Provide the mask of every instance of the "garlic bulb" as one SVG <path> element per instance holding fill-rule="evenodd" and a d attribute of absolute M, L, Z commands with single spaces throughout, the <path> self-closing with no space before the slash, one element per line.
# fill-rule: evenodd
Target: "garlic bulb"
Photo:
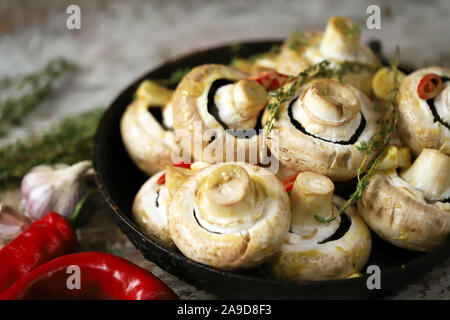
<path fill-rule="evenodd" d="M 24 215 L 13 208 L 4 204 L 0 204 L 0 242 L 4 241 L 6 242 L 13 239 L 25 230 L 32 222 Z"/>
<path fill-rule="evenodd" d="M 23 206 L 30 218 L 33 220 L 39 219 L 49 211 L 54 211 L 67 218 L 71 217 L 77 205 L 88 189 L 83 178 L 85 173 L 92 167 L 91 161 L 82 161 L 70 166 L 62 164 L 52 165 L 41 165 L 34 168 L 29 171 L 22 180 L 21 191 L 23 199 Z"/>

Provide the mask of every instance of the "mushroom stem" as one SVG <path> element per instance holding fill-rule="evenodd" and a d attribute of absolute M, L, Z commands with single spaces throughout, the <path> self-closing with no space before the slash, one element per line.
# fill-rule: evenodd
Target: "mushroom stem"
<path fill-rule="evenodd" d="M 267 102 L 267 93 L 264 87 L 255 81 L 246 79 L 242 79 L 237 82 L 233 85 L 233 96 L 236 110 L 240 115 L 243 119 L 248 119 L 252 118 L 257 117 L 260 111 L 266 106 Z"/>
<path fill-rule="evenodd" d="M 314 215 L 318 215 L 324 218 L 329 217 L 333 211 L 333 201 L 334 184 L 328 177 L 314 172 L 303 172 L 298 175 L 296 179 L 290 196 L 292 209 L 292 214 L 291 225 L 295 227 L 299 227 L 303 228 L 308 227 L 318 227 L 322 224 L 314 218 Z"/>
<path fill-rule="evenodd" d="M 152 81 L 146 80 L 139 86 L 136 92 L 136 95 L 138 99 L 145 101 L 146 105 L 150 107 L 160 107 L 166 105 L 170 100 L 172 95 L 172 91 Z"/>
<path fill-rule="evenodd" d="M 355 53 L 358 49 L 360 40 L 360 30 L 357 24 L 349 19 L 342 17 L 331 17 L 328 22 L 323 38 L 320 49 L 322 53 L 336 53 L 351 54 Z"/>
<path fill-rule="evenodd" d="M 353 119 L 358 113 L 360 108 L 358 99 L 350 88 L 337 81 L 325 79 L 315 82 L 305 93 L 302 99 L 303 104 L 308 115 L 316 122 L 324 125 L 337 126 L 347 123 Z"/>
<path fill-rule="evenodd" d="M 414 187 L 422 191 L 426 199 L 431 200 L 444 200 L 450 197 L 450 157 L 438 150 L 424 148 L 411 167 L 400 174 L 401 178 L 402 178 Z"/>
<path fill-rule="evenodd" d="M 257 192 L 255 184 L 245 169 L 240 166 L 231 164 L 221 166 L 215 170 L 201 182 L 197 194 L 196 205 L 201 218 L 211 224 L 223 225 L 225 223 L 230 224 L 238 223 L 248 219 L 248 214 L 254 206 L 256 201 Z"/>
<path fill-rule="evenodd" d="M 232 129 L 250 129 L 255 126 L 259 113 L 264 109 L 267 104 L 267 91 L 256 81 L 246 79 L 242 79 L 231 85 L 226 85 L 218 89 L 215 98 L 216 105 L 219 111 L 220 118 Z"/>

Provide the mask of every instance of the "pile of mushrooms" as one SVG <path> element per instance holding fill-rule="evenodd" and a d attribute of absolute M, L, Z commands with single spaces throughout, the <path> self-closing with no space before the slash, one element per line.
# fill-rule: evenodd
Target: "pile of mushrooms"
<path fill-rule="evenodd" d="M 379 60 L 369 47 L 360 42 L 360 28 L 356 23 L 347 18 L 334 16 L 330 18 L 327 25 L 324 33 L 317 31 L 307 31 L 303 33 L 295 33 L 282 44 L 278 55 L 266 55 L 261 57 L 254 62 L 255 67 L 249 69 L 254 72 L 261 72 L 261 68 L 271 68 L 279 72 L 290 75 L 297 75 L 310 66 L 327 59 L 333 59 L 339 61 L 346 61 L 359 62 L 377 67 L 381 65 Z M 371 96 L 373 91 L 371 82 L 373 75 L 369 72 L 362 72 L 358 74 L 348 74 L 343 77 L 344 81 L 363 91 L 366 95 Z"/>
<path fill-rule="evenodd" d="M 263 145 L 263 135 L 259 132 L 271 114 L 269 109 L 277 94 L 269 93 L 282 85 L 287 92 L 294 81 L 287 75 L 296 75 L 310 66 L 324 60 L 360 62 L 377 68 L 381 64 L 368 47 L 360 43 L 360 30 L 353 21 L 340 17 L 331 17 L 324 33 L 309 31 L 287 40 L 277 53 L 270 51 L 254 60 L 237 59 L 233 67 L 219 64 L 207 64 L 193 68 L 180 82 L 174 92 L 151 81 L 144 81 L 137 90 L 136 96 L 123 115 L 121 123 L 122 138 L 129 155 L 139 168 L 150 176 L 137 193 L 132 210 L 134 221 L 153 241 L 170 250 L 178 250 L 189 259 L 222 270 L 234 270 L 257 267 L 277 278 L 293 281 L 311 281 L 349 278 L 360 272 L 369 259 L 372 245 L 371 230 L 383 239 L 401 248 L 418 251 L 428 251 L 442 245 L 450 231 L 450 69 L 434 67 L 419 70 L 407 76 L 388 67 L 382 68 L 374 74 L 365 70 L 356 74 L 344 75 L 343 79 L 326 78 L 309 81 L 293 89 L 288 101 L 281 101 L 267 141 L 273 160 L 280 159 L 279 172 L 272 172 L 264 168 L 258 152 Z M 391 116 L 390 109 L 383 113 L 375 106 L 386 105 L 393 97 L 392 90 L 396 81 L 401 83 L 398 99 L 398 136 L 393 136 L 388 147 L 375 162 L 379 164 L 356 206 L 346 206 L 346 200 L 334 194 L 334 181 L 347 181 L 357 176 L 383 150 L 377 149 L 364 153 L 360 145 L 367 144 L 380 130 L 382 121 Z M 181 151 L 191 162 L 173 164 L 170 156 Z"/>

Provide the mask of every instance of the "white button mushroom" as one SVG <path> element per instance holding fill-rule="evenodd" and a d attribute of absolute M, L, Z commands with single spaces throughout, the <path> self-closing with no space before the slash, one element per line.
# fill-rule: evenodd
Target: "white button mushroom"
<path fill-rule="evenodd" d="M 450 232 L 450 204 L 443 201 L 448 201 L 450 186 L 450 157 L 436 150 L 424 149 L 413 165 L 399 176 L 395 170 L 387 171 L 380 171 L 373 176 L 369 185 L 358 202 L 358 208 L 361 214 L 372 230 L 382 238 L 399 247 L 417 251 L 428 251 L 442 244 L 446 237 Z"/>
<path fill-rule="evenodd" d="M 365 94 L 353 87 L 330 79 L 322 79 L 298 88 L 294 98 L 282 104 L 279 116 L 273 128 L 278 130 L 279 135 L 278 144 L 274 144 L 269 138 L 268 143 L 269 148 L 277 154 L 282 164 L 296 171 L 315 171 L 326 175 L 336 181 L 349 179 L 356 176 L 357 170 L 361 165 L 365 155 L 356 148 L 363 142 L 369 141 L 378 129 L 377 121 L 380 117 L 380 113 L 375 111 L 372 103 Z M 269 113 L 266 109 L 262 122 L 266 121 Z M 370 161 L 376 154 L 372 153 L 367 160 Z"/>
<path fill-rule="evenodd" d="M 171 113 L 170 100 L 172 95 L 171 91 L 155 83 L 148 81 L 144 81 L 139 87 L 136 93 L 136 98 L 127 108 L 121 119 L 120 127 L 122 139 L 128 153 L 136 165 L 149 176 L 164 168 L 164 166 L 171 163 L 171 157 L 173 150 L 177 150 L 177 146 L 174 132 L 169 128 L 165 128 L 162 124 L 171 125 Z M 163 118 L 161 123 L 149 112 L 149 108 L 163 108 Z"/>
<path fill-rule="evenodd" d="M 249 74 L 227 66 L 218 64 L 205 64 L 192 69 L 184 78 L 175 90 L 172 102 L 174 127 L 180 135 L 178 136 L 184 151 L 192 155 L 196 161 L 203 161 L 211 164 L 223 162 L 241 161 L 257 163 L 259 156 L 259 148 L 262 141 L 259 132 L 246 130 L 256 127 L 259 114 L 266 104 L 265 89 L 254 81 L 247 80 Z"/>
<path fill-rule="evenodd" d="M 292 210 L 292 220 L 289 235 L 279 251 L 267 264 L 270 270 L 276 277 L 287 280 L 318 280 L 346 278 L 360 271 L 368 259 L 371 249 L 371 238 L 369 230 L 358 213 L 355 207 L 349 207 L 345 212 L 351 224 L 349 228 L 344 235 L 333 240 L 326 241 L 336 233 L 341 222 L 340 217 L 328 223 L 321 223 L 315 219 L 315 214 L 324 218 L 330 218 L 337 213 L 339 207 L 343 205 L 345 201 L 339 197 L 333 196 L 334 186 L 331 180 L 325 176 L 314 172 L 303 172 L 298 175 L 290 195 Z"/>
<path fill-rule="evenodd" d="M 398 102 L 399 117 L 398 122 L 398 130 L 399 136 L 404 144 L 409 147 L 416 156 L 420 154 L 423 148 L 428 148 L 437 149 L 449 155 L 450 153 L 450 69 L 441 67 L 427 67 L 429 68 L 420 69 L 408 75 L 402 83 L 399 91 Z M 424 78 L 431 73 L 442 79 L 442 91 L 437 92 L 437 96 L 432 97 L 429 99 L 422 99 L 419 95 L 420 90 L 419 85 Z"/>
<path fill-rule="evenodd" d="M 185 256 L 198 262 L 224 270 L 253 267 L 262 263 L 279 249 L 287 234 L 290 221 L 289 199 L 280 181 L 266 170 L 258 166 L 241 163 L 226 163 L 209 166 L 199 171 L 193 176 L 187 179 L 176 194 L 170 205 L 168 219 L 171 236 L 176 245 Z"/>

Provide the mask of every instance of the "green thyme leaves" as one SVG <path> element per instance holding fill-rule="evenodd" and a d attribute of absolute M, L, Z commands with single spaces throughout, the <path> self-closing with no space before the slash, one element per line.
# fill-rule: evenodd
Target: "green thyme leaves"
<path fill-rule="evenodd" d="M 90 158 L 93 146 L 93 140 L 98 123 L 103 113 L 104 108 L 86 112 L 67 118 L 63 120 L 51 130 L 43 135 L 20 140 L 0 148 L 0 184 L 3 189 L 7 183 L 19 181 L 32 167 L 41 164 L 48 164 L 63 163 L 72 164 L 84 159 Z"/>
<path fill-rule="evenodd" d="M 54 58 L 47 63 L 44 68 L 16 79 L 7 76 L 0 79 L 0 90 L 7 91 L 8 95 L 6 98 L 0 99 L 0 135 L 5 134 L 9 128 L 20 124 L 21 120 L 32 111 L 39 106 L 42 101 L 51 93 L 56 81 L 63 75 L 76 69 L 75 64 L 63 58 Z M 2 91 L 2 96 L 5 94 Z"/>

